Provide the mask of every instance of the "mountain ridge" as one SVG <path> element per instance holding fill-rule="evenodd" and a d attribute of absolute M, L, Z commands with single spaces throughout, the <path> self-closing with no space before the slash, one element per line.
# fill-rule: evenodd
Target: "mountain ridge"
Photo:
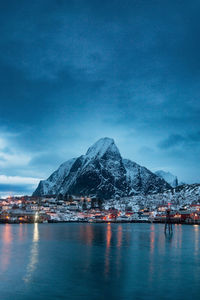
<path fill-rule="evenodd" d="M 151 192 L 161 192 L 172 187 L 167 182 L 147 169 L 128 159 L 123 159 L 113 139 L 106 137 L 100 139 L 90 147 L 88 149 L 85 155 L 69 160 L 61 165 L 55 172 L 53 172 L 47 180 L 40 181 L 39 185 L 33 194 L 35 196 L 42 196 L 50 194 L 54 195 L 63 194 L 87 195 L 96 196 L 104 199 L 108 199 L 114 197 L 123 197 L 141 193 L 145 195 Z"/>
<path fill-rule="evenodd" d="M 159 170 L 154 173 L 161 178 L 162 178 L 172 186 L 173 188 L 178 186 L 179 185 L 177 176 L 173 175 L 172 173 L 161 170 Z"/>

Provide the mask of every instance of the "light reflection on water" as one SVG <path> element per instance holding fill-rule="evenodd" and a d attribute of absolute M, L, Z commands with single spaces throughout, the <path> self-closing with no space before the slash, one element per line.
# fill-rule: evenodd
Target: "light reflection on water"
<path fill-rule="evenodd" d="M 200 282 L 200 269 L 199 226 L 185 226 L 177 225 L 173 226 L 173 235 L 169 237 L 164 234 L 164 226 L 160 224 L 37 224 L 31 225 L 26 224 L 14 225 L 7 224 L 0 227 L 0 252 L 0 281 L 1 299 L 9 300 L 44 299 L 52 300 L 57 299 L 85 299 L 100 300 L 104 298 L 113 299 L 139 299 L 144 300 L 165 299 L 188 299 L 190 291 L 194 297 L 198 298 Z M 17 282 L 16 287 L 12 285 L 13 280 Z M 38 295 L 35 299 L 32 295 Z M 163 294 L 167 296 L 162 298 Z"/>
<path fill-rule="evenodd" d="M 155 245 L 155 226 L 153 223 L 150 227 L 150 253 L 153 254 Z"/>
<path fill-rule="evenodd" d="M 195 255 L 198 255 L 199 253 L 199 226 L 197 225 L 193 225 L 195 236 L 194 234 L 195 249 Z"/>
<path fill-rule="evenodd" d="M 121 250 L 123 239 L 122 241 L 123 237 L 123 232 L 122 225 L 119 225 L 117 229 L 117 249 L 116 264 L 116 273 L 118 277 L 120 276 L 121 264 L 121 258 L 122 260 L 121 254 Z"/>
<path fill-rule="evenodd" d="M 105 260 L 105 273 L 107 276 L 109 272 L 110 260 L 109 254 L 110 254 L 111 239 L 112 235 L 111 228 L 111 224 L 107 223 L 106 234 L 106 245 Z"/>
<path fill-rule="evenodd" d="M 13 237 L 12 234 L 12 227 L 10 224 L 6 224 L 3 226 L 2 237 L 2 241 L 1 258 L 1 269 L 3 272 L 7 270 L 9 266 L 11 257 L 11 250 Z"/>
<path fill-rule="evenodd" d="M 123 235 L 122 229 L 122 225 L 120 225 L 118 226 L 117 237 L 117 247 L 120 248 L 122 243 L 122 233 Z"/>
<path fill-rule="evenodd" d="M 150 249 L 149 253 L 150 257 L 149 258 L 149 282 L 151 283 L 153 279 L 154 271 L 154 257 L 155 241 L 155 225 L 153 224 L 151 224 L 150 229 Z"/>
<path fill-rule="evenodd" d="M 38 260 L 38 248 L 39 236 L 38 223 L 34 223 L 33 236 L 30 253 L 30 259 L 28 264 L 27 267 L 26 273 L 23 279 L 25 282 L 29 282 L 30 281 L 35 270 L 37 266 Z"/>

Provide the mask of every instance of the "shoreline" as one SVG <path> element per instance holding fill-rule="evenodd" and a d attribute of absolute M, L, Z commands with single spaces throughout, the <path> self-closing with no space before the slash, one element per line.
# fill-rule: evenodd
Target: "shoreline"
<path fill-rule="evenodd" d="M 10 222 L 6 220 L 0 220 L 0 225 L 3 224 L 14 224 L 18 225 L 25 224 L 50 224 L 69 223 L 78 223 L 97 224 L 114 224 L 135 223 L 139 223 L 158 224 L 165 224 L 165 222 L 158 221 L 140 220 L 127 220 L 119 221 L 115 220 L 105 221 L 98 220 L 92 221 L 83 220 L 83 221 L 78 220 L 62 221 L 50 220 L 47 222 Z M 171 222 L 172 225 L 200 225 L 200 221 L 194 221 L 192 222 Z"/>

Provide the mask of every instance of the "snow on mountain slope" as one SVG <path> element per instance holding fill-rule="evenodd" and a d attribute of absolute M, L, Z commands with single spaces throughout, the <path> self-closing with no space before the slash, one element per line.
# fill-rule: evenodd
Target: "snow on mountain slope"
<path fill-rule="evenodd" d="M 116 196 L 121 197 L 140 193 L 145 194 L 149 192 L 160 192 L 170 187 L 168 183 L 145 168 L 140 166 L 129 160 L 123 160 L 117 147 L 113 139 L 107 138 L 102 138 L 89 148 L 86 154 L 65 163 L 45 181 L 41 181 L 38 187 L 34 193 L 34 195 L 40 196 L 50 194 L 56 194 L 60 193 L 64 194 L 93 195 L 100 197 L 103 199 L 109 199 Z"/>
<path fill-rule="evenodd" d="M 77 158 L 73 158 L 60 165 L 60 167 L 54 172 L 51 175 L 47 180 L 41 180 L 34 194 L 47 195 L 54 195 L 58 193 L 64 178 L 68 175 L 71 168 L 76 159 Z"/>
<path fill-rule="evenodd" d="M 143 200 L 150 204 L 151 203 L 155 203 L 153 204 L 160 203 L 167 203 L 171 202 L 172 204 L 185 205 L 193 203 L 199 203 L 200 199 L 200 184 L 185 184 L 183 185 L 177 186 L 176 188 L 170 189 L 162 193 L 152 194 L 147 195 L 146 197 L 141 197 L 140 195 L 140 201 Z"/>
<path fill-rule="evenodd" d="M 106 209 L 115 208 L 123 211 L 127 207 L 132 207 L 132 210 L 137 212 L 141 206 L 145 207 L 149 207 L 150 209 L 155 210 L 157 206 L 166 205 L 171 204 L 172 209 L 176 209 L 179 210 L 181 206 L 185 208 L 193 204 L 200 204 L 200 184 L 184 184 L 172 189 L 172 188 L 160 193 L 151 193 L 144 195 L 141 194 L 128 197 L 124 197 L 116 200 L 116 199 L 109 200 L 104 202 L 104 206 Z"/>
<path fill-rule="evenodd" d="M 123 159 L 123 162 L 126 169 L 126 172 L 127 180 L 130 181 L 131 191 L 133 193 L 141 193 L 146 194 L 152 192 L 158 192 L 162 190 L 163 190 L 163 186 L 168 187 L 163 179 L 157 176 L 149 170 L 147 168 L 143 167 L 132 161 L 127 159 Z"/>
<path fill-rule="evenodd" d="M 88 149 L 86 155 L 79 157 L 73 166 L 69 175 L 65 179 L 61 191 L 63 194 L 67 192 L 73 194 L 84 194 L 97 195 L 100 197 L 105 198 L 103 197 L 109 198 L 115 195 L 121 196 L 127 188 L 126 177 L 126 171 L 123 165 L 121 156 L 118 149 L 114 143 L 114 139 L 104 138 L 106 139 L 101 139 Z"/>
<path fill-rule="evenodd" d="M 169 172 L 166 172 L 162 170 L 159 170 L 154 173 L 161 178 L 162 178 L 167 182 L 173 187 L 177 187 L 178 185 L 178 181 L 177 177 Z"/>
<path fill-rule="evenodd" d="M 113 153 L 116 156 L 120 157 L 120 153 L 118 149 L 115 144 L 113 139 L 105 137 L 106 138 L 102 138 L 95 143 L 95 144 L 90 147 L 89 148 L 86 154 L 86 158 L 87 157 L 90 159 L 100 158 L 103 157 L 104 154 L 109 152 L 112 156 Z"/>

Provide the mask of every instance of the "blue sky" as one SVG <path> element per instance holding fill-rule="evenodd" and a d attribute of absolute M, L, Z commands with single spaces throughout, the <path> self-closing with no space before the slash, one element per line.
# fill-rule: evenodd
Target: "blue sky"
<path fill-rule="evenodd" d="M 105 136 L 114 138 L 123 156 L 131 159 L 153 171 L 163 169 L 177 175 L 181 181 L 190 183 L 199 182 L 200 124 L 200 106 L 199 102 L 200 90 L 200 23 L 199 19 L 200 1 L 193 1 L 113 0 L 105 1 L 87 0 L 9 1 L 0 3 L 0 156 L 0 194 L 13 193 L 31 193 L 39 179 L 48 177 L 64 160 L 84 154 L 88 147 L 98 139 Z"/>

